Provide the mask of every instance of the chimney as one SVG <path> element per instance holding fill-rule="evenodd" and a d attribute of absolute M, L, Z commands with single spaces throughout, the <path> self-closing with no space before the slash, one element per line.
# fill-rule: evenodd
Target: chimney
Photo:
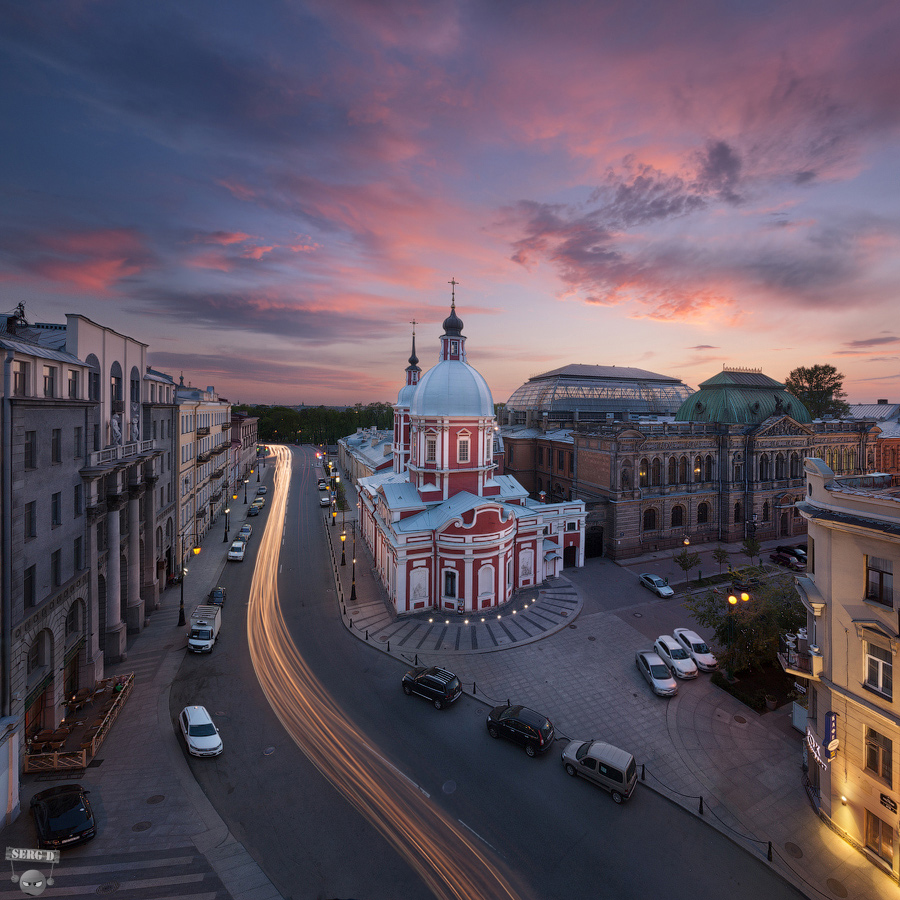
<path fill-rule="evenodd" d="M 888 401 L 887 399 L 878 399 L 876 402 L 877 405 L 887 405 Z"/>

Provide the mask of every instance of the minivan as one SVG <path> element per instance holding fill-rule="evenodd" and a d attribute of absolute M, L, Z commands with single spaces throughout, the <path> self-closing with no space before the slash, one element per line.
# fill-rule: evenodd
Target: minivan
<path fill-rule="evenodd" d="M 601 741 L 571 741 L 564 750 L 561 757 L 566 771 L 571 776 L 581 776 L 610 792 L 613 800 L 619 804 L 630 797 L 636 786 L 636 763 L 633 756 L 625 751 Z"/>

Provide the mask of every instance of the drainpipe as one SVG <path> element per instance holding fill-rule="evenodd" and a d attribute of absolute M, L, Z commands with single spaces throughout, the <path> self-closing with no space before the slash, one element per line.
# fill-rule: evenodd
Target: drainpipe
<path fill-rule="evenodd" d="M 12 558 L 11 517 L 12 503 L 12 431 L 11 368 L 15 353 L 8 349 L 4 362 L 3 383 L 2 429 L 3 466 L 2 475 L 2 517 L 3 528 L 2 564 L 2 595 L 4 599 L 2 606 L 2 639 L 0 639 L 0 673 L 4 681 L 0 704 L 0 718 L 11 716 L 11 636 Z"/>

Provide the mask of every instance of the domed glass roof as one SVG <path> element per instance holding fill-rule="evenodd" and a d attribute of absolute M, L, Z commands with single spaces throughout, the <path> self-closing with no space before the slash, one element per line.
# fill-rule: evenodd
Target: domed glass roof
<path fill-rule="evenodd" d="M 811 423 L 810 413 L 802 402 L 786 391 L 784 385 L 765 375 L 758 369 L 726 369 L 700 384 L 700 389 L 685 401 L 676 415 L 676 421 L 709 422 L 723 424 L 756 424 L 773 415 L 787 415 L 799 423 Z"/>
<path fill-rule="evenodd" d="M 492 417 L 494 413 L 492 395 L 485 379 L 469 364 L 460 360 L 443 360 L 423 375 L 415 389 L 410 408 L 410 416 L 463 416 Z"/>
<path fill-rule="evenodd" d="M 692 390 L 678 379 L 632 367 L 602 366 L 572 364 L 531 378 L 514 392 L 507 402 L 506 409 L 513 420 L 524 422 L 526 413 L 547 414 L 547 420 L 556 423 L 573 421 L 576 417 L 583 421 L 604 420 L 610 416 L 621 419 L 626 412 L 632 417 L 643 415 L 673 416 Z"/>

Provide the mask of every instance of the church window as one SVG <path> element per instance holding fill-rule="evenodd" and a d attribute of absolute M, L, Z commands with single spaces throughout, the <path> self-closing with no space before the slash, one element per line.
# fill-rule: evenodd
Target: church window
<path fill-rule="evenodd" d="M 697 520 L 698 524 L 706 524 L 709 520 L 709 505 L 705 502 L 699 503 L 697 514 Z"/>
<path fill-rule="evenodd" d="M 648 460 L 645 458 L 640 460 L 639 473 L 639 486 L 643 488 L 648 486 L 648 466 L 649 468 Z"/>
<path fill-rule="evenodd" d="M 671 509 L 671 527 L 682 527 L 684 524 L 684 510 L 682 506 L 677 505 Z"/>
<path fill-rule="evenodd" d="M 705 477 L 705 481 L 709 482 L 713 480 L 713 459 L 711 455 L 707 455 L 705 461 L 705 466 L 706 470 Z"/>
<path fill-rule="evenodd" d="M 743 514 L 742 505 L 740 502 L 736 502 L 734 506 L 734 523 L 737 524 L 743 522 Z"/>
<path fill-rule="evenodd" d="M 426 437 L 426 462 L 430 462 L 432 463 L 436 461 L 436 439 L 433 437 Z"/>
<path fill-rule="evenodd" d="M 458 341 L 450 341 L 450 351 L 451 355 L 457 355 L 459 352 L 459 345 Z"/>
<path fill-rule="evenodd" d="M 668 484 L 675 484 L 677 480 L 676 473 L 677 464 L 675 458 L 671 457 L 668 462 Z"/>
<path fill-rule="evenodd" d="M 767 454 L 763 454 L 760 459 L 759 468 L 759 481 L 770 481 L 770 462 Z"/>
<path fill-rule="evenodd" d="M 456 598 L 457 572 L 450 570 L 444 571 L 444 596 L 452 598 Z"/>
<path fill-rule="evenodd" d="M 651 484 L 654 486 L 659 486 L 661 482 L 661 463 L 659 458 L 655 457 L 652 462 L 652 469 Z"/>
<path fill-rule="evenodd" d="M 785 464 L 785 458 L 783 453 L 777 453 L 775 461 L 775 476 L 776 480 L 781 480 L 786 477 Z"/>
<path fill-rule="evenodd" d="M 679 483 L 683 484 L 688 482 L 688 461 L 686 457 L 682 456 L 679 462 Z"/>
<path fill-rule="evenodd" d="M 763 503 L 762 514 L 762 518 L 763 522 L 770 522 L 770 505 L 768 501 Z"/>
<path fill-rule="evenodd" d="M 458 441 L 458 462 L 463 463 L 469 462 L 469 437 L 460 437 Z"/>
<path fill-rule="evenodd" d="M 800 456 L 795 452 L 791 454 L 790 461 L 790 475 L 791 479 L 800 477 Z"/>
<path fill-rule="evenodd" d="M 643 531 L 649 531 L 656 530 L 657 524 L 656 510 L 651 508 L 644 511 L 643 518 Z"/>
<path fill-rule="evenodd" d="M 702 462 L 701 457 L 697 456 L 695 460 L 694 471 L 694 481 L 698 483 L 702 480 Z"/>

